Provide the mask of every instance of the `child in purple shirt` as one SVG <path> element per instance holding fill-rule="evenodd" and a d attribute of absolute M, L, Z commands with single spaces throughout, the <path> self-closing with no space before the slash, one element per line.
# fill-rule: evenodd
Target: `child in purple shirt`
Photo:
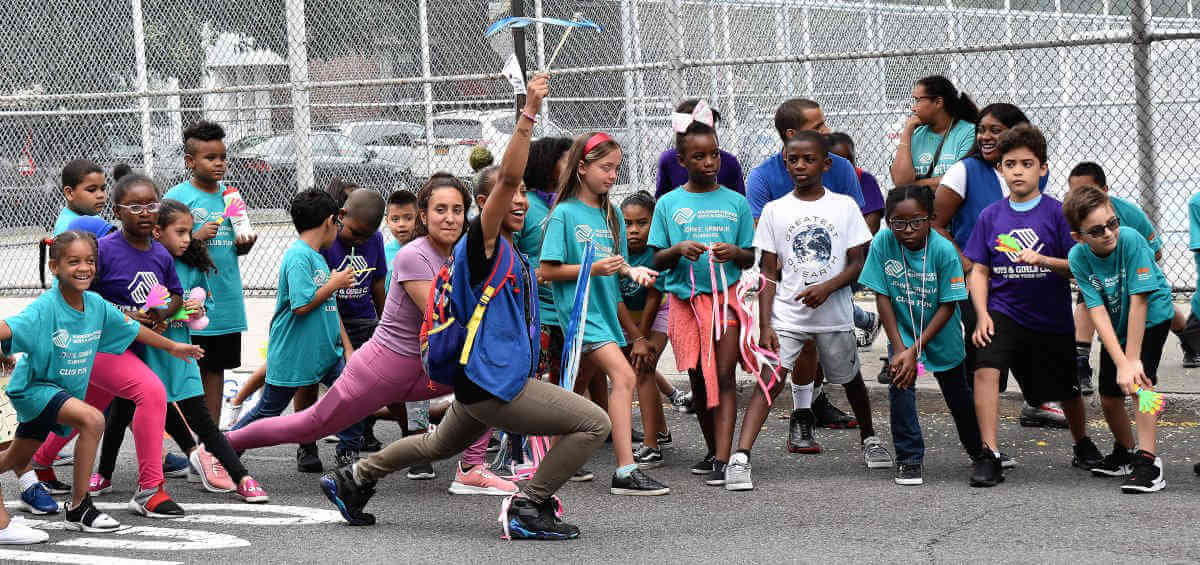
<path fill-rule="evenodd" d="M 657 169 L 655 199 L 660 199 L 663 195 L 688 182 L 688 172 L 679 162 L 678 150 L 671 148 L 662 153 L 659 160 Z M 743 171 L 736 157 L 724 150 L 720 150 L 720 164 L 717 181 L 719 185 L 723 186 L 740 194 L 746 194 Z M 678 113 L 692 113 L 698 103 L 698 99 L 688 99 L 678 105 L 674 111 Z M 720 121 L 720 113 L 714 109 L 712 112 L 714 125 Z"/>

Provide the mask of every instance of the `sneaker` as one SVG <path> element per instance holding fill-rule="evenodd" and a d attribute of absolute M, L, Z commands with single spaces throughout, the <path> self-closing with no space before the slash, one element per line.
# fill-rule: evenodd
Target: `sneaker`
<path fill-rule="evenodd" d="M 52 464 L 52 466 L 66 466 L 74 464 L 74 456 L 73 452 L 63 451 L 56 455 L 55 459 Z"/>
<path fill-rule="evenodd" d="M 705 456 L 705 458 L 691 466 L 689 470 L 694 475 L 705 475 L 711 473 L 713 469 L 713 465 L 715 461 L 715 455 L 710 453 Z"/>
<path fill-rule="evenodd" d="M 880 358 L 883 363 L 879 372 L 876 377 L 877 383 L 887 385 L 892 382 L 892 376 L 890 373 L 890 368 L 888 362 L 888 358 Z"/>
<path fill-rule="evenodd" d="M 821 452 L 821 445 L 814 439 L 813 432 L 815 417 L 811 409 L 799 409 L 792 412 L 789 428 L 790 428 L 787 444 L 788 451 L 792 453 L 817 454 Z"/>
<path fill-rule="evenodd" d="M 569 479 L 570 482 L 588 482 L 594 480 L 594 473 L 588 470 L 581 468 L 574 473 Z"/>
<path fill-rule="evenodd" d="M 744 453 L 739 453 L 732 454 L 729 464 L 725 467 L 724 488 L 728 491 L 738 491 L 753 490 L 754 486 L 751 477 L 751 466 L 748 460 L 748 456 Z"/>
<path fill-rule="evenodd" d="M 342 467 L 323 475 L 320 481 L 322 490 L 325 495 L 337 508 L 345 520 L 352 526 L 365 526 L 375 524 L 375 518 L 373 514 L 363 512 L 363 509 L 375 492 L 375 480 L 361 485 L 354 481 L 352 467 Z"/>
<path fill-rule="evenodd" d="M 640 469 L 648 469 L 661 466 L 664 462 L 661 449 L 643 445 L 634 455 L 634 461 Z"/>
<path fill-rule="evenodd" d="M 628 476 L 621 478 L 614 472 L 611 482 L 610 494 L 617 495 L 646 496 L 657 496 L 669 494 L 670 489 L 647 475 L 639 469 L 634 469 Z"/>
<path fill-rule="evenodd" d="M 7 527 L 0 530 L 0 545 L 31 545 L 46 542 L 49 538 L 48 532 L 33 528 L 25 524 L 23 520 L 12 519 Z"/>
<path fill-rule="evenodd" d="M 923 485 L 922 464 L 905 464 L 901 463 L 896 466 L 894 480 L 896 484 L 906 486 Z"/>
<path fill-rule="evenodd" d="M 423 464 L 418 464 L 410 466 L 406 474 L 406 477 L 411 480 L 428 480 L 436 478 L 436 473 L 430 463 Z"/>
<path fill-rule="evenodd" d="M 360 451 L 366 453 L 374 453 L 382 450 L 383 446 L 374 434 L 374 423 L 373 418 L 369 425 L 364 428 Z"/>
<path fill-rule="evenodd" d="M 816 418 L 816 425 L 823 428 L 832 429 L 849 429 L 858 427 L 858 423 L 856 419 L 833 405 L 826 394 L 823 392 L 813 399 L 811 408 Z"/>
<path fill-rule="evenodd" d="M 631 443 L 636 444 L 644 442 L 644 434 L 642 431 L 635 429 L 631 429 Z M 606 443 L 612 444 L 612 434 L 610 433 L 606 439 Z"/>
<path fill-rule="evenodd" d="M 128 503 L 128 509 L 132 512 L 150 518 L 177 518 L 185 515 L 184 510 L 165 492 L 164 485 L 160 483 L 158 487 L 139 491 Z"/>
<path fill-rule="evenodd" d="M 502 539 L 564 540 L 578 538 L 580 529 L 559 519 L 554 499 L 540 505 L 520 494 L 509 498 L 502 504 L 501 519 L 503 526 Z"/>
<path fill-rule="evenodd" d="M 1112 452 L 1106 456 L 1098 463 L 1090 468 L 1093 475 L 1097 476 L 1120 477 L 1129 475 L 1132 471 L 1132 466 L 1135 452 L 1115 442 L 1114 443 Z"/>
<path fill-rule="evenodd" d="M 694 409 L 692 405 L 693 395 L 691 391 L 686 392 L 679 391 L 677 388 L 677 394 L 671 398 L 671 404 L 678 412 L 685 413 L 694 413 Z"/>
<path fill-rule="evenodd" d="M 335 444 L 340 442 L 340 438 L 336 435 L 327 435 L 321 440 L 325 443 L 333 443 Z"/>
<path fill-rule="evenodd" d="M 658 446 L 661 448 L 666 446 L 672 444 L 673 440 L 671 433 L 669 432 L 657 432 L 656 437 L 658 442 Z"/>
<path fill-rule="evenodd" d="M 1162 470 L 1162 462 L 1160 458 L 1143 450 L 1139 450 L 1133 455 L 1132 472 L 1121 486 L 1122 493 L 1147 493 L 1162 490 L 1166 485 Z"/>
<path fill-rule="evenodd" d="M 1001 467 L 1004 469 L 1011 469 L 1017 467 L 1017 462 L 1007 454 L 1000 452 L 999 459 L 1001 463 Z"/>
<path fill-rule="evenodd" d="M 57 479 L 56 475 L 52 467 L 44 467 L 34 462 L 33 467 L 38 479 L 50 494 L 55 495 L 69 494 L 72 490 L 71 486 Z"/>
<path fill-rule="evenodd" d="M 189 482 L 199 482 L 207 492 L 220 493 L 235 491 L 236 486 L 228 473 L 212 454 L 199 447 L 192 451 L 189 457 L 190 462 L 188 478 Z"/>
<path fill-rule="evenodd" d="M 41 483 L 36 483 L 21 493 L 21 499 L 20 508 L 24 511 L 36 515 L 56 514 L 60 511 L 60 507 L 57 501 L 52 498 L 50 494 Z"/>
<path fill-rule="evenodd" d="M 855 331 L 857 347 L 861 349 L 866 349 L 870 347 L 879 334 L 881 329 L 881 322 L 878 314 L 871 312 L 865 312 L 869 317 L 870 321 L 867 328 L 862 328 L 854 327 Z"/>
<path fill-rule="evenodd" d="M 501 446 L 501 442 L 493 435 L 490 439 L 486 451 L 488 453 L 495 453 L 499 451 Z M 362 450 L 366 452 L 366 449 Z"/>
<path fill-rule="evenodd" d="M 358 451 L 340 451 L 335 454 L 335 467 L 342 467 L 351 465 L 357 462 L 360 457 Z"/>
<path fill-rule="evenodd" d="M 975 487 L 992 487 L 1004 481 L 1003 469 L 1000 460 L 987 445 L 984 445 L 982 454 L 975 459 L 972 472 L 969 481 L 970 486 Z"/>
<path fill-rule="evenodd" d="M 486 495 L 509 496 L 517 493 L 520 489 L 512 482 L 498 477 L 490 472 L 482 465 L 475 465 L 469 470 L 464 472 L 460 464 L 458 463 L 455 478 L 448 490 L 450 494 L 465 495 Z"/>
<path fill-rule="evenodd" d="M 1092 368 L 1086 358 L 1077 358 L 1077 377 L 1079 381 L 1081 393 L 1086 396 L 1094 395 L 1094 388 L 1092 382 Z"/>
<path fill-rule="evenodd" d="M 188 458 L 172 453 L 167 453 L 164 458 L 163 465 L 163 475 L 167 478 L 186 478 L 188 473 L 189 463 Z"/>
<path fill-rule="evenodd" d="M 233 404 L 230 399 L 225 399 L 223 403 L 220 417 L 219 430 L 223 432 L 227 432 L 239 421 L 243 405 L 241 404 Z"/>
<path fill-rule="evenodd" d="M 315 444 L 305 444 L 298 447 L 296 455 L 297 461 L 297 471 L 305 473 L 319 473 L 323 471 L 323 465 L 319 456 L 317 448 Z"/>
<path fill-rule="evenodd" d="M 90 496 L 85 496 L 77 508 L 71 508 L 70 501 L 64 502 L 65 516 L 64 524 L 67 529 L 93 533 L 112 532 L 121 529 L 121 524 L 109 515 L 96 509 L 91 500 Z"/>
<path fill-rule="evenodd" d="M 261 486 L 254 478 L 247 476 L 241 482 L 236 489 L 237 496 L 247 503 L 265 503 L 269 501 L 269 497 L 265 491 Z"/>
<path fill-rule="evenodd" d="M 1187 368 L 1195 368 L 1200 367 L 1200 352 L 1185 352 L 1182 362 L 1182 367 Z"/>
<path fill-rule="evenodd" d="M 1020 413 L 1020 425 L 1024 427 L 1048 427 L 1064 429 L 1068 427 L 1065 416 L 1060 405 L 1055 402 L 1046 402 L 1037 407 L 1033 407 L 1028 405 L 1023 406 Z"/>
<path fill-rule="evenodd" d="M 725 471 L 727 467 L 727 463 L 721 461 L 714 458 L 713 463 L 713 468 L 705 480 L 705 484 L 711 486 L 720 486 L 724 485 L 725 479 Z"/>
<path fill-rule="evenodd" d="M 1072 465 L 1076 467 L 1089 470 L 1099 465 L 1105 459 L 1094 443 L 1089 437 L 1085 436 L 1076 443 L 1073 448 L 1073 454 Z"/>
<path fill-rule="evenodd" d="M 867 467 L 871 469 L 880 468 L 891 468 L 893 465 L 893 460 L 891 455 L 881 441 L 877 436 L 870 436 L 862 441 L 862 450 L 865 463 Z"/>
<path fill-rule="evenodd" d="M 93 496 L 97 496 L 111 492 L 113 488 L 111 480 L 98 473 L 92 473 L 89 483 L 89 494 Z"/>

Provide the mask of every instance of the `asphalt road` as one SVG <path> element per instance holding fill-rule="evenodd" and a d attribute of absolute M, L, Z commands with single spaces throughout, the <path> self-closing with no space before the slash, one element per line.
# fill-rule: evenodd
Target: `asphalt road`
<path fill-rule="evenodd" d="M 317 475 L 296 473 L 293 446 L 284 446 L 247 453 L 246 463 L 272 496 L 273 512 L 261 512 L 227 495 L 202 493 L 181 479 L 170 479 L 168 489 L 191 513 L 184 520 L 150 520 L 131 515 L 122 505 L 132 494 L 135 465 L 129 440 L 118 466 L 116 492 L 97 499 L 117 505 L 111 514 L 134 528 L 124 534 L 82 534 L 51 529 L 50 543 L 28 548 L 0 548 L 0 562 L 116 563 L 385 563 L 506 562 L 552 559 L 562 562 L 852 562 L 1110 562 L 1132 560 L 1175 562 L 1200 560 L 1200 538 L 1196 529 L 1200 480 L 1190 468 L 1200 455 L 1200 436 L 1194 411 L 1183 402 L 1166 413 L 1160 441 L 1168 488 L 1153 495 L 1122 495 L 1116 479 L 1099 479 L 1070 467 L 1070 436 L 1065 430 L 1019 428 L 1017 421 L 1018 399 L 1010 394 L 1004 398 L 1001 448 L 1019 461 L 1004 484 L 987 490 L 967 486 L 968 461 L 955 437 L 950 417 L 936 392 L 922 388 L 919 399 L 928 447 L 924 486 L 895 486 L 890 470 L 866 470 L 857 447 L 859 432 L 822 430 L 817 437 L 827 450 L 821 455 L 796 456 L 785 452 L 786 421 L 772 415 L 752 457 L 755 491 L 734 493 L 706 486 L 686 469 L 705 452 L 693 419 L 670 411 L 668 417 L 675 444 L 666 450 L 667 465 L 650 473 L 673 488 L 669 497 L 611 497 L 606 480 L 613 467 L 611 448 L 598 452 L 587 466 L 598 474 L 594 483 L 569 483 L 562 491 L 567 519 L 582 527 L 582 538 L 567 542 L 504 542 L 499 540 L 498 497 L 448 495 L 453 462 L 439 462 L 435 481 L 411 481 L 399 475 L 383 481 L 368 508 L 380 521 L 373 527 L 349 527 L 339 522 L 317 487 Z M 872 388 L 878 432 L 889 443 L 885 390 Z M 1092 435 L 1103 450 L 1112 442 L 1093 407 Z M 394 426 L 379 424 L 381 440 L 399 438 Z M 1 482 L 10 501 L 17 487 L 10 474 Z M 781 397 L 776 414 L 790 410 L 790 400 Z M 322 443 L 322 456 L 331 463 L 332 445 Z M 834 391 L 835 403 L 846 406 L 841 391 Z M 743 405 L 751 382 L 742 382 Z M 69 475 L 69 467 L 60 467 L 60 479 Z"/>

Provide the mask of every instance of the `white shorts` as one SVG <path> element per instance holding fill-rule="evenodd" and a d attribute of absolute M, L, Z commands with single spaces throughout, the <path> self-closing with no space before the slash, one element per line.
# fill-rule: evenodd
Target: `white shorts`
<path fill-rule="evenodd" d="M 818 359 L 823 371 L 825 383 L 844 385 L 853 380 L 860 371 L 860 361 L 858 356 L 856 339 L 852 330 L 820 333 L 798 332 L 786 330 L 776 330 L 780 343 L 780 357 L 783 367 L 791 371 L 805 344 L 815 340 L 818 352 Z"/>

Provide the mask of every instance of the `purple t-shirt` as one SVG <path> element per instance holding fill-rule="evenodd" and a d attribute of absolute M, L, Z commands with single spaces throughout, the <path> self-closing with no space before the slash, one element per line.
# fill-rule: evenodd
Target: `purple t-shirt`
<path fill-rule="evenodd" d="M 885 202 L 878 181 L 875 176 L 866 171 L 856 167 L 864 202 L 864 204 L 861 209 L 864 215 L 879 211 L 883 211 L 885 207 Z"/>
<path fill-rule="evenodd" d="M 423 317 L 422 311 L 413 301 L 405 290 L 402 283 L 408 281 L 432 281 L 445 262 L 447 257 L 440 254 L 430 243 L 427 237 L 419 237 L 406 245 L 395 255 L 392 267 L 392 276 L 383 313 L 372 339 L 401 356 L 414 357 L 419 356 L 419 335 Z"/>
<path fill-rule="evenodd" d="M 668 192 L 688 182 L 687 170 L 678 161 L 678 153 L 675 148 L 671 148 L 661 154 L 658 164 L 657 175 L 657 186 L 655 195 L 656 201 Z M 719 184 L 741 194 L 745 195 L 745 187 L 743 171 L 736 157 L 730 153 L 720 150 L 721 161 L 717 180 Z"/>
<path fill-rule="evenodd" d="M 337 290 L 335 294 L 340 315 L 345 319 L 362 319 L 373 320 L 377 317 L 372 288 L 376 281 L 386 278 L 388 272 L 382 235 L 376 232 L 361 246 L 347 248 L 340 238 L 335 238 L 334 243 L 328 248 L 320 251 L 331 271 L 336 271 L 348 266 L 356 271 L 374 269 L 356 275 L 354 285 L 349 288 Z"/>
<path fill-rule="evenodd" d="M 118 230 L 98 240 L 98 252 L 96 274 L 90 288 L 125 312 L 142 308 L 153 284 L 163 284 L 171 294 L 182 294 L 182 287 L 174 266 L 174 259 L 162 244 L 152 240 L 149 251 L 142 251 L 133 247 Z"/>
<path fill-rule="evenodd" d="M 1061 334 L 1074 332 L 1069 281 L 1049 269 L 1016 262 L 1015 256 L 995 250 L 999 234 L 1011 235 L 1024 246 L 1048 257 L 1066 259 L 1074 242 L 1070 236 L 1070 228 L 1063 215 L 1061 202 L 1043 194 L 1040 202 L 1031 210 L 1024 212 L 1013 210 L 1007 198 L 994 202 L 982 211 L 964 251 L 969 260 L 988 266 L 991 270 L 988 308 L 1005 314 L 1024 327 L 1037 332 Z"/>

